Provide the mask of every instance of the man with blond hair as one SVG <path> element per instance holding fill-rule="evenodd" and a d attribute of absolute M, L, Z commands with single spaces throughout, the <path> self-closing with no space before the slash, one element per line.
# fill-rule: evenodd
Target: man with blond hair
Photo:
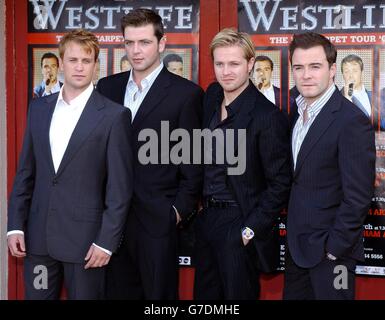
<path fill-rule="evenodd" d="M 60 67 L 64 75 L 64 84 L 59 93 L 33 100 L 30 105 L 23 146 L 8 209 L 8 246 L 12 255 L 24 259 L 25 299 L 59 299 L 63 279 L 69 299 L 98 299 L 103 297 L 105 267 L 119 243 L 132 192 L 132 158 L 130 142 L 130 111 L 104 97 L 94 90 L 92 79 L 99 51 L 98 39 L 91 33 L 83 30 L 75 30 L 63 36 L 59 44 Z"/>
<path fill-rule="evenodd" d="M 285 205 L 288 197 L 290 183 L 288 122 L 284 115 L 260 92 L 255 87 L 249 79 L 254 63 L 254 46 L 247 34 L 230 29 L 224 29 L 213 38 L 210 46 L 217 82 L 211 84 L 207 90 L 204 101 L 203 127 L 213 132 L 222 132 L 225 136 L 233 130 L 238 137 L 244 132 L 246 137 L 241 142 L 247 146 L 235 145 L 246 168 L 244 172 L 236 175 L 229 175 L 230 164 L 216 158 L 216 154 L 225 154 L 229 149 L 234 147 L 234 141 L 225 140 L 224 144 L 218 143 L 213 144 L 212 153 L 213 164 L 204 165 L 203 194 L 203 209 L 196 219 L 196 269 L 194 294 L 196 299 L 249 299 L 254 300 L 259 297 L 259 271 L 273 271 L 277 265 L 275 259 L 279 257 L 278 247 L 272 232 L 274 220 Z"/>

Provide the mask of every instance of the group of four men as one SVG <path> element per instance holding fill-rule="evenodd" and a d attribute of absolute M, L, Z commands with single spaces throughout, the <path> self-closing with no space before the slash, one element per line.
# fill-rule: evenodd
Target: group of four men
<path fill-rule="evenodd" d="M 97 38 L 90 32 L 79 30 L 64 35 L 59 44 L 60 67 L 64 75 L 64 84 L 58 93 L 33 100 L 30 105 L 24 142 L 9 204 L 8 245 L 12 256 L 24 258 L 25 295 L 27 299 L 58 299 L 63 281 L 70 299 L 176 299 L 178 290 L 177 229 L 200 204 L 196 220 L 196 265 L 194 295 L 196 299 L 257 299 L 259 295 L 259 272 L 271 269 L 273 226 L 280 211 L 288 204 L 288 241 L 284 298 L 297 299 L 354 298 L 354 270 L 356 261 L 363 259 L 362 226 L 373 194 L 375 152 L 373 129 L 367 117 L 334 87 L 336 50 L 325 37 L 312 33 L 295 35 L 290 46 L 290 54 L 295 83 L 300 93 L 292 110 L 291 131 L 287 117 L 257 90 L 249 79 L 255 60 L 254 46 L 247 34 L 225 28 L 215 36 L 210 47 L 217 81 L 208 87 L 205 95 L 199 86 L 168 71 L 159 58 L 166 45 L 161 17 L 149 9 L 136 9 L 121 18 L 125 49 L 132 69 L 100 80 L 95 91 L 91 79 L 99 53 Z M 177 135 L 164 138 L 165 122 L 169 131 L 182 129 L 193 137 L 196 129 L 204 129 L 214 136 L 212 148 L 197 148 L 194 144 L 181 147 L 183 162 L 170 161 L 180 141 Z M 348 286 L 336 289 L 334 267 L 342 264 L 348 271 Z M 144 161 L 142 149 L 153 135 L 161 137 L 147 149 L 155 161 Z M 42 266 L 47 270 L 48 286 L 38 284 L 36 271 Z M 234 165 L 229 152 L 245 164 L 241 172 L 231 174 Z M 202 161 L 193 161 L 193 156 L 203 150 Z"/>

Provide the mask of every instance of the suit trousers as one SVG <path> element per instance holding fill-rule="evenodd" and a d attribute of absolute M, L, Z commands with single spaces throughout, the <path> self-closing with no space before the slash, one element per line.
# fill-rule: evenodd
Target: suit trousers
<path fill-rule="evenodd" d="M 203 210 L 198 216 L 195 224 L 196 230 L 196 252 L 194 257 L 196 266 L 195 275 L 194 294 L 194 298 L 200 300 L 232 300 L 236 299 L 247 300 L 254 300 L 258 299 L 260 290 L 259 281 L 259 274 L 256 262 L 256 253 L 253 245 L 250 241 L 245 247 L 242 241 L 241 232 L 243 217 L 239 207 L 215 208 L 210 207 Z"/>
<path fill-rule="evenodd" d="M 29 254 L 25 257 L 24 264 L 25 296 L 25 300 L 56 300 L 60 298 L 60 294 L 64 279 L 64 284 L 67 291 L 67 298 L 71 300 L 98 300 L 104 298 L 104 289 L 105 267 L 97 268 L 84 269 L 85 263 L 82 264 L 70 263 L 59 261 L 47 255 L 42 256 Z"/>
<path fill-rule="evenodd" d="M 130 213 L 127 220 L 127 224 L 124 239 L 116 254 L 112 256 L 111 263 L 108 265 L 106 277 L 106 295 L 107 299 L 127 300 L 139 300 L 143 299 L 152 300 L 174 300 L 178 298 L 178 281 L 179 277 L 178 270 L 177 237 L 176 220 L 172 221 L 169 233 L 160 237 L 152 237 L 134 214 Z M 176 214 L 174 211 L 169 214 Z"/>
<path fill-rule="evenodd" d="M 356 261 L 352 259 L 337 259 L 333 261 L 325 258 L 313 268 L 302 268 L 295 264 L 291 256 L 287 245 L 287 249 L 285 261 L 285 269 L 283 299 L 286 300 L 354 300 L 355 294 L 355 271 Z"/>

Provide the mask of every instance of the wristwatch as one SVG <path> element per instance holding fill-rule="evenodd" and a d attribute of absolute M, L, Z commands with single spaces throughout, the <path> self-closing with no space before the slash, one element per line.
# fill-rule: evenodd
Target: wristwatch
<path fill-rule="evenodd" d="M 248 227 L 244 227 L 243 229 L 242 227 L 242 237 L 247 240 L 251 240 L 254 236 L 254 231 Z"/>

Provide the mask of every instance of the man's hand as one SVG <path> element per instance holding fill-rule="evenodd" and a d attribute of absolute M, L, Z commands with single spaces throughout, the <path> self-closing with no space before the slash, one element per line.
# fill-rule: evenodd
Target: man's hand
<path fill-rule="evenodd" d="M 10 251 L 12 256 L 20 258 L 26 256 L 25 244 L 24 235 L 22 234 L 12 234 L 7 237 L 7 239 L 8 247 Z"/>
<path fill-rule="evenodd" d="M 44 76 L 45 86 L 45 92 L 48 94 L 50 94 L 53 87 L 55 86 L 56 82 L 53 75 L 52 74 L 48 74 Z"/>
<path fill-rule="evenodd" d="M 107 253 L 93 245 L 92 244 L 85 258 L 85 261 L 88 261 L 86 265 L 85 264 L 85 269 L 91 268 L 102 267 L 108 264 L 110 257 Z"/>
<path fill-rule="evenodd" d="M 245 247 L 249 242 L 251 240 L 246 239 L 242 236 L 242 240 Z"/>
<path fill-rule="evenodd" d="M 348 100 L 352 101 L 352 97 L 353 93 L 354 84 L 350 82 L 351 83 L 345 83 L 343 90 L 344 88 L 344 94 L 345 98 L 349 99 Z"/>

